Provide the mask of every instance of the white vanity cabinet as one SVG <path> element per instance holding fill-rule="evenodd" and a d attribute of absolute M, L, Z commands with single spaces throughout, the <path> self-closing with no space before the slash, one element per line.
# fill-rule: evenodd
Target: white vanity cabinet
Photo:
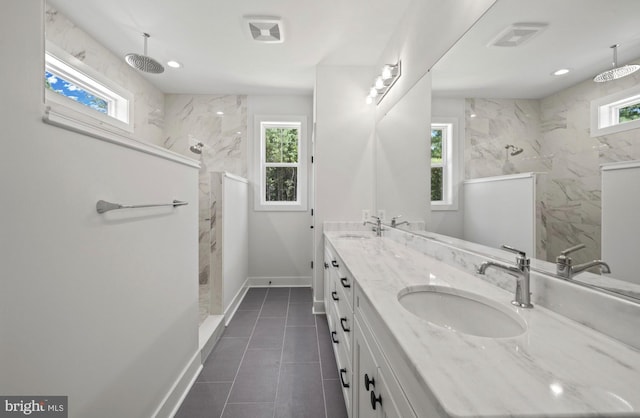
<path fill-rule="evenodd" d="M 353 385 L 352 352 L 353 328 L 353 278 L 343 265 L 342 261 L 328 244 L 325 248 L 324 273 L 324 285 L 325 309 L 331 338 L 338 368 L 338 372 L 348 413 L 352 417 L 352 389 Z"/>
<path fill-rule="evenodd" d="M 379 418 L 385 417 L 410 418 L 416 416 L 376 341 L 368 323 L 362 318 L 358 321 L 353 317 L 359 303 L 356 297 L 356 282 L 335 250 L 327 242 L 325 246 L 324 269 L 324 290 L 326 314 L 348 414 L 354 418 L 374 417 Z"/>
<path fill-rule="evenodd" d="M 408 418 L 416 416 L 385 359 L 378 347 L 366 324 L 362 324 L 356 319 L 354 329 L 353 355 L 354 373 L 353 401 L 354 407 L 353 416 L 360 418 Z"/>

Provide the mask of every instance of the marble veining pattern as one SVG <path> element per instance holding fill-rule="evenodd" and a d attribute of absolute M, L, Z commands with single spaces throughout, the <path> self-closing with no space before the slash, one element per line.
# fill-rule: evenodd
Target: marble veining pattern
<path fill-rule="evenodd" d="M 161 146 L 163 137 L 165 97 L 163 93 L 132 68 L 127 65 L 123 58 L 116 55 L 104 47 L 59 11 L 47 5 L 45 17 L 45 33 L 46 39 L 106 77 L 117 85 L 132 93 L 134 97 L 134 131 L 133 136 L 137 139 Z"/>
<path fill-rule="evenodd" d="M 544 196 L 537 211 L 539 227 L 545 233 L 539 235 L 538 248 L 546 248 L 548 261 L 552 261 L 563 250 L 579 243 L 585 244 L 586 248 L 572 254 L 575 264 L 601 258 L 601 186 L 600 165 L 604 163 L 635 160 L 640 159 L 640 143 L 637 139 L 638 129 L 597 137 L 590 137 L 590 101 L 639 85 L 640 74 L 636 73 L 622 79 L 607 83 L 596 83 L 588 80 L 545 98 L 537 100 L 474 98 L 466 100 L 465 179 L 534 171 L 547 173 Z M 508 143 L 525 149 L 519 156 L 507 156 L 504 147 Z"/>
<path fill-rule="evenodd" d="M 443 408 L 451 415 L 471 417 L 544 416 L 564 415 L 579 416 L 590 414 L 609 416 L 619 413 L 640 416 L 640 393 L 636 390 L 640 379 L 640 352 L 540 306 L 527 310 L 512 307 L 509 303 L 513 294 L 445 263 L 441 263 L 391 238 L 396 234 L 410 235 L 399 231 L 391 231 L 387 237 L 357 240 L 339 238 L 341 232 L 325 232 L 325 238 L 337 251 L 371 304 L 388 328 L 400 348 L 405 361 L 416 371 L 425 391 L 432 393 Z M 435 326 L 418 318 L 402 308 L 397 299 L 398 292 L 404 287 L 431 283 L 459 288 L 486 296 L 509 307 L 527 323 L 528 330 L 520 337 L 499 339 L 473 337 Z M 413 241 L 428 241 L 414 236 Z"/>
<path fill-rule="evenodd" d="M 243 177 L 247 177 L 247 97 L 242 95 L 204 95 L 170 94 L 165 96 L 165 127 L 163 145 L 164 147 L 192 158 L 199 159 L 206 171 L 225 171 Z M 204 143 L 204 147 L 200 155 L 194 154 L 188 148 L 198 142 Z M 217 112 L 225 112 L 219 116 Z"/>

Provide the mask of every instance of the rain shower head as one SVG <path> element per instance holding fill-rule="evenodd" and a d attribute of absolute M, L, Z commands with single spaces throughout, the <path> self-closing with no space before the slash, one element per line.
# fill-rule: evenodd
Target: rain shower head
<path fill-rule="evenodd" d="M 505 149 L 508 151 L 506 152 L 512 156 L 513 156 L 517 155 L 523 152 L 523 149 L 521 148 L 516 147 L 513 145 L 509 144 L 505 146 Z M 509 153 L 509 149 L 513 150 Z"/>
<path fill-rule="evenodd" d="M 596 82 L 605 82 L 610 81 L 624 77 L 633 73 L 640 69 L 640 65 L 635 64 L 618 67 L 617 62 L 617 50 L 618 44 L 610 46 L 613 50 L 613 59 L 612 68 L 599 74 L 595 76 L 593 80 Z"/>
<path fill-rule="evenodd" d="M 164 67 L 160 63 L 153 59 L 147 56 L 147 41 L 150 36 L 148 33 L 143 33 L 144 41 L 144 55 L 134 53 L 130 53 L 125 56 L 126 63 L 132 67 L 138 70 L 149 73 L 158 74 L 164 72 Z"/>
<path fill-rule="evenodd" d="M 201 154 L 203 149 L 204 145 L 202 142 L 198 142 L 195 144 L 190 146 L 189 150 L 196 154 Z"/>

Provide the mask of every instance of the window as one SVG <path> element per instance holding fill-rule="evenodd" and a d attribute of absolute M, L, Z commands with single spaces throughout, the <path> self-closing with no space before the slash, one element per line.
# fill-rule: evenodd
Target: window
<path fill-rule="evenodd" d="M 442 153 L 446 148 L 447 137 L 446 126 L 442 125 L 432 125 L 431 136 L 431 201 L 443 201 L 444 189 L 444 173 L 446 166 L 446 152 Z"/>
<path fill-rule="evenodd" d="M 596 100 L 591 102 L 591 136 L 593 137 L 640 128 L 640 87 L 637 86 Z"/>
<path fill-rule="evenodd" d="M 133 96 L 75 58 L 48 42 L 45 56 L 45 97 L 48 105 L 69 109 L 74 117 L 101 126 L 106 124 L 129 132 L 133 132 L 132 116 Z"/>
<path fill-rule="evenodd" d="M 260 137 L 258 154 L 260 159 L 259 164 L 259 199 L 256 203 L 256 210 L 306 210 L 307 179 L 306 150 L 306 118 L 302 117 L 272 118 L 256 117 L 256 130 Z"/>
<path fill-rule="evenodd" d="M 454 187 L 458 177 L 457 166 L 457 153 L 454 154 L 457 119 L 451 118 L 434 118 L 431 128 L 431 204 L 432 210 L 457 210 L 457 187 Z"/>

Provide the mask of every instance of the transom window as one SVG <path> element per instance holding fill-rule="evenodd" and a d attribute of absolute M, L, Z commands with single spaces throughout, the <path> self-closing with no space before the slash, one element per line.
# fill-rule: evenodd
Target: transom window
<path fill-rule="evenodd" d="M 635 87 L 595 100 L 591 102 L 591 137 L 600 136 L 617 132 L 640 128 L 640 86 Z"/>
<path fill-rule="evenodd" d="M 97 121 L 99 125 L 110 125 L 133 133 L 132 119 L 133 101 L 133 95 L 108 80 L 102 75 L 51 43 L 47 43 L 47 50 L 45 54 L 45 68 L 44 72 L 45 84 L 45 95 L 48 106 L 59 105 L 72 111 L 81 119 L 85 116 Z"/>
<path fill-rule="evenodd" d="M 260 187 L 260 200 L 258 209 L 267 210 L 306 210 L 306 169 L 305 118 L 297 118 L 298 120 L 293 119 L 273 120 L 262 120 L 258 122 L 260 138 L 260 165 Z"/>

